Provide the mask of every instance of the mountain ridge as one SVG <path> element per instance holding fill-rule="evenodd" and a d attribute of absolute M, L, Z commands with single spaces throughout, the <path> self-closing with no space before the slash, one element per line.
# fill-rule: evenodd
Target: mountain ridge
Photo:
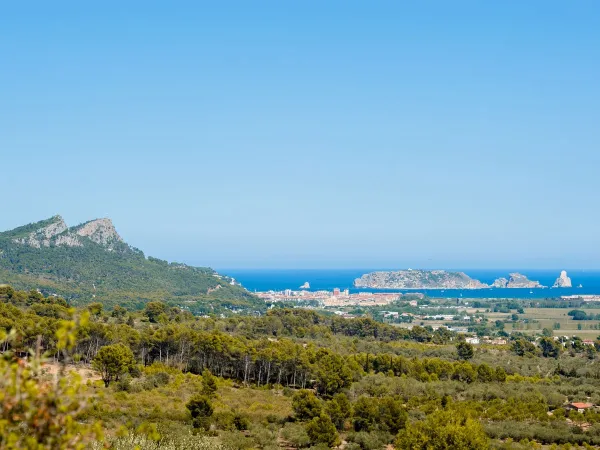
<path fill-rule="evenodd" d="M 50 218 L 5 231 L 0 233 L 0 283 L 7 283 L 21 289 L 39 289 L 48 294 L 57 294 L 65 297 L 76 303 L 99 301 L 118 304 L 133 303 L 139 306 L 148 301 L 162 300 L 183 305 L 194 312 L 201 313 L 240 309 L 253 311 L 264 308 L 261 302 L 231 279 L 207 267 L 195 267 L 180 263 L 172 263 L 151 257 L 146 257 L 142 251 L 126 243 L 118 233 L 111 219 L 107 218 L 94 219 L 69 228 L 61 215 L 55 215 Z"/>

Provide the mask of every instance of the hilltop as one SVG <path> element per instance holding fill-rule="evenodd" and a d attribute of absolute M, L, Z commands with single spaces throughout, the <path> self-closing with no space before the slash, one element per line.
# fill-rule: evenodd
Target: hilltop
<path fill-rule="evenodd" d="M 62 217 L 58 215 L 45 220 L 0 233 L 0 284 L 7 283 L 21 289 L 38 289 L 47 294 L 55 294 L 63 296 L 75 304 L 97 301 L 112 303 L 127 303 L 140 307 L 147 301 L 162 300 L 182 306 L 196 313 L 217 312 L 225 309 L 253 311 L 265 308 L 260 301 L 228 277 L 220 275 L 212 269 L 169 262 L 145 256 L 143 252 L 127 244 L 117 232 L 111 220 L 106 218 L 93 220 L 69 228 Z"/>

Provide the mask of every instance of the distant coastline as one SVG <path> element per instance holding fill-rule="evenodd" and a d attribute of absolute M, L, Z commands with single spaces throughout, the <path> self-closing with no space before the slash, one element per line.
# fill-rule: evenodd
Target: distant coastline
<path fill-rule="evenodd" d="M 394 289 L 358 288 L 353 285 L 353 281 L 366 273 L 377 271 L 370 268 L 338 269 L 232 269 L 220 268 L 219 272 L 233 277 L 247 289 L 252 292 L 283 291 L 287 289 L 296 290 L 304 283 L 308 281 L 310 285 L 310 291 L 332 291 L 336 288 L 349 289 L 351 293 L 366 292 L 422 292 L 430 297 L 443 298 L 461 298 L 540 299 L 573 295 L 600 295 L 600 269 L 586 270 L 568 269 L 573 284 L 573 288 L 551 288 L 562 268 L 540 270 L 523 268 L 517 270 L 527 275 L 530 279 L 539 280 L 540 284 L 551 287 L 547 288 L 498 288 L 492 287 L 481 289 Z M 468 268 L 460 270 L 490 286 L 497 279 L 509 273 L 511 269 L 475 269 Z M 584 286 L 579 288 L 580 283 Z"/>
<path fill-rule="evenodd" d="M 354 286 L 358 288 L 397 289 L 466 289 L 470 290 L 496 288 L 547 288 L 538 281 L 531 280 L 526 276 L 517 272 L 511 272 L 507 278 L 503 276 L 498 278 L 490 285 L 471 277 L 464 272 L 441 270 L 419 270 L 408 269 L 395 271 L 379 271 L 367 273 L 354 280 Z M 562 271 L 554 286 L 561 279 L 566 278 L 566 271 Z"/>

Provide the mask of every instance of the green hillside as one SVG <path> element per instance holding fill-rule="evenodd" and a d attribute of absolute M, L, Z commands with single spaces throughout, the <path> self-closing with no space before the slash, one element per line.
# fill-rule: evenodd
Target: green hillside
<path fill-rule="evenodd" d="M 176 263 L 171 263 L 150 257 L 146 258 L 143 252 L 126 244 L 116 232 L 109 219 L 100 219 L 69 228 L 59 215 L 49 219 L 0 233 L 0 284 L 7 283 L 21 289 L 38 289 L 47 294 L 57 294 L 65 297 L 75 304 L 97 301 L 110 304 L 127 304 L 138 307 L 151 300 L 161 300 L 186 308 L 195 313 L 225 312 L 231 310 L 257 311 L 264 308 L 262 302 L 240 286 L 231 284 L 232 279 L 220 275 L 210 268 L 199 268 Z"/>

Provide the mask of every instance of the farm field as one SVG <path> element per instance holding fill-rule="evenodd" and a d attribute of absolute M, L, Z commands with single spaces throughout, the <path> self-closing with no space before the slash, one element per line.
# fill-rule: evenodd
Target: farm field
<path fill-rule="evenodd" d="M 545 328 L 552 329 L 555 336 L 578 336 L 582 338 L 595 340 L 600 334 L 600 320 L 573 320 L 567 313 L 574 308 L 524 308 L 524 314 L 518 314 L 519 322 L 512 322 L 513 310 L 509 313 L 497 312 L 488 312 L 483 308 L 470 308 L 465 312 L 470 315 L 482 314 L 490 322 L 505 321 L 504 330 L 509 333 L 516 331 L 528 334 L 539 334 Z M 410 328 L 414 325 L 430 326 L 436 328 L 443 326 L 448 327 L 453 325 L 453 321 L 437 320 L 416 320 L 412 323 L 395 324 L 403 328 Z M 596 308 L 586 308 L 582 309 L 589 315 L 600 314 L 600 307 Z"/>
<path fill-rule="evenodd" d="M 571 336 L 575 335 L 585 339 L 595 339 L 600 333 L 600 321 L 595 320 L 577 321 L 572 319 L 568 314 L 571 308 L 524 308 L 524 314 L 518 314 L 520 321 L 514 324 L 508 323 L 505 326 L 505 331 L 509 332 L 514 331 L 519 331 L 528 334 L 533 334 L 538 333 L 544 328 L 548 328 L 553 330 L 555 336 Z M 489 312 L 484 314 L 489 321 L 503 320 L 511 320 L 512 313 Z M 585 308 L 584 311 L 588 314 L 600 314 L 600 308 Z M 475 313 L 475 309 L 472 310 L 468 313 Z M 556 324 L 559 324 L 560 328 L 556 328 Z M 525 319 L 527 323 L 521 321 Z"/>

